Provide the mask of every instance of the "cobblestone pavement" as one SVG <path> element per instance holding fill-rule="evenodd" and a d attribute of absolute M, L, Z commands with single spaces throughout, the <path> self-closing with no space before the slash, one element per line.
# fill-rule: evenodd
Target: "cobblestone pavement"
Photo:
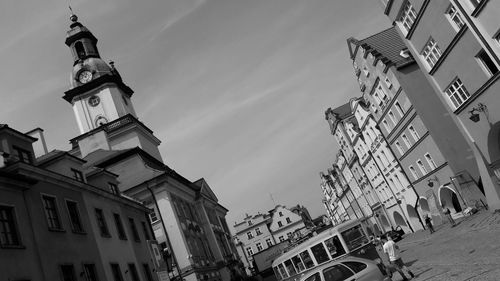
<path fill-rule="evenodd" d="M 405 236 L 398 244 L 402 251 L 402 257 L 404 261 L 415 274 L 414 281 L 429 281 L 433 280 L 440 281 L 491 280 L 500 281 L 500 214 L 483 211 L 470 216 L 466 217 L 457 220 L 458 225 L 454 227 L 446 224 L 436 227 L 436 232 L 431 234 L 427 231 L 419 231 Z M 403 280 L 397 271 L 393 277 L 393 281 Z"/>

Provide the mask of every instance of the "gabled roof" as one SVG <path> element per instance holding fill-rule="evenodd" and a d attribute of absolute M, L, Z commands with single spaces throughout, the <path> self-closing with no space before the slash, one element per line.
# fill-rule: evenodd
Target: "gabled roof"
<path fill-rule="evenodd" d="M 109 159 L 111 159 L 119 154 L 120 154 L 129 150 L 131 149 L 117 150 L 111 150 L 99 149 L 90 153 L 86 156 L 84 158 L 87 162 L 87 166 L 94 166 Z"/>
<path fill-rule="evenodd" d="M 215 202 L 218 202 L 218 198 L 217 197 L 208 184 L 204 178 L 200 178 L 200 179 L 194 182 L 193 184 L 201 187 L 200 192 L 199 190 L 200 196 L 206 195 L 205 196 L 209 198 Z"/>
<path fill-rule="evenodd" d="M 348 116 L 352 114 L 350 104 L 349 102 L 346 103 L 333 109 L 329 108 L 326 110 L 325 115 L 326 119 L 328 119 L 328 115 L 331 114 L 332 114 L 340 118 L 341 119 L 343 119 Z"/>
<path fill-rule="evenodd" d="M 135 154 L 139 155 L 141 157 L 148 162 L 148 166 L 149 165 L 160 170 L 171 170 L 167 166 L 143 150 L 139 146 L 134 148 L 127 149 L 121 150 L 102 150 L 104 149 L 97 150 L 91 153 L 84 158 L 88 162 L 88 166 L 94 166 L 104 168 L 131 156 Z"/>
<path fill-rule="evenodd" d="M 384 64 L 395 64 L 397 67 L 413 61 L 412 57 L 405 58 L 400 55 L 401 51 L 407 48 L 394 26 L 361 40 L 358 40 L 352 37 L 347 40 L 352 60 L 361 46 L 367 53 L 371 53 L 377 60 L 383 60 Z M 353 51 L 353 46 L 356 46 Z"/>

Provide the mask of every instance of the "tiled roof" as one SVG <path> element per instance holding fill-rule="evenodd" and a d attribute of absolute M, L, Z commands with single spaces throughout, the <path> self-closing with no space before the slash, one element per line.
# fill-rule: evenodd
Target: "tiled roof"
<path fill-rule="evenodd" d="M 394 26 L 378 33 L 356 42 L 354 43 L 364 48 L 367 52 L 371 52 L 375 56 L 380 55 L 398 66 L 406 63 L 413 60 L 411 57 L 407 58 L 402 57 L 400 54 L 402 50 L 407 48 L 400 36 L 396 30 Z"/>
<path fill-rule="evenodd" d="M 96 163 L 104 161 L 106 159 L 108 159 L 126 151 L 130 150 L 131 149 L 117 150 L 109 150 L 99 149 L 95 151 L 90 153 L 86 156 L 84 158 L 87 162 L 86 166 L 91 167 L 89 166 L 94 166 Z"/>
<path fill-rule="evenodd" d="M 350 104 L 349 102 L 346 103 L 332 110 L 332 112 L 338 114 L 338 117 L 341 119 L 343 119 L 348 116 L 352 114 Z"/>
<path fill-rule="evenodd" d="M 55 149 L 41 156 L 36 159 L 37 163 L 39 164 L 43 162 L 48 161 L 54 158 L 58 157 L 63 154 L 65 153 L 65 151 L 57 150 Z"/>

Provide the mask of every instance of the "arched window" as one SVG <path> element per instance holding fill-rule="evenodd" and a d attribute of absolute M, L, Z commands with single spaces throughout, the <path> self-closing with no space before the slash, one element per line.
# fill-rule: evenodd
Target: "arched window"
<path fill-rule="evenodd" d="M 75 50 L 79 59 L 84 59 L 86 54 L 82 41 L 81 43 L 80 41 L 75 43 Z"/>

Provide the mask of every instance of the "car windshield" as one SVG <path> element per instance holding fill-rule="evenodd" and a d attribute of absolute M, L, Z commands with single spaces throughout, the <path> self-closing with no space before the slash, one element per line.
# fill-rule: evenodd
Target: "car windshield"
<path fill-rule="evenodd" d="M 351 251 L 359 247 L 368 242 L 368 240 L 361 227 L 361 225 L 357 225 L 357 226 L 351 228 L 341 233 L 343 239 L 346 244 L 349 251 Z"/>

